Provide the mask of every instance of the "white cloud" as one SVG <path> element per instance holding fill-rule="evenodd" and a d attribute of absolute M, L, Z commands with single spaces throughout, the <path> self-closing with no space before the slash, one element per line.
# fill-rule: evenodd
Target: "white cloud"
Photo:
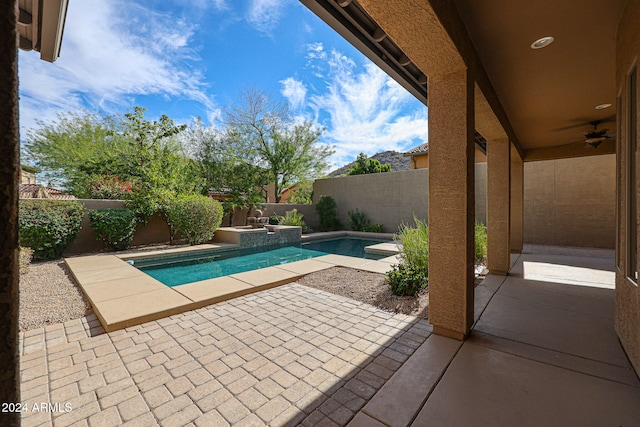
<path fill-rule="evenodd" d="M 228 7 L 226 3 L 226 0 L 211 0 L 212 3 L 216 9 L 220 10 L 224 10 Z"/>
<path fill-rule="evenodd" d="M 420 106 L 412 95 L 371 62 L 367 61 L 361 68 L 352 59 L 337 51 L 333 51 L 328 54 L 319 44 L 309 45 L 308 58 L 314 61 L 312 66 L 323 71 L 326 88 L 321 92 L 309 96 L 309 106 L 314 112 L 316 120 L 322 120 L 323 116 L 329 116 L 323 123 L 327 128 L 322 141 L 335 146 L 336 152 L 332 159 L 334 163 L 339 165 L 352 161 L 358 153 L 363 152 L 368 155 L 387 150 L 404 151 L 427 140 L 428 134 L 427 109 Z"/>
<path fill-rule="evenodd" d="M 277 27 L 283 14 L 283 11 L 286 6 L 286 1 L 282 0 L 251 0 L 247 11 L 246 20 L 257 30 L 264 33 L 269 34 Z"/>
<path fill-rule="evenodd" d="M 108 111 L 112 109 L 120 111 L 123 106 L 129 107 L 135 104 L 135 96 L 154 95 L 187 99 L 202 103 L 208 115 L 215 115 L 217 108 L 212 99 L 207 93 L 202 74 L 189 66 L 200 59 L 189 47 L 189 41 L 196 28 L 187 22 L 164 15 L 124 1 L 95 0 L 90 2 L 72 2 L 69 6 L 60 58 L 53 65 L 40 60 L 38 54 L 31 52 L 20 52 L 21 126 L 23 130 L 33 127 L 37 119 L 50 120 L 58 112 L 100 107 Z"/>
<path fill-rule="evenodd" d="M 305 85 L 300 81 L 292 77 L 289 77 L 279 82 L 282 84 L 281 94 L 287 99 L 294 110 L 296 110 L 303 106 L 306 97 L 307 89 Z"/>

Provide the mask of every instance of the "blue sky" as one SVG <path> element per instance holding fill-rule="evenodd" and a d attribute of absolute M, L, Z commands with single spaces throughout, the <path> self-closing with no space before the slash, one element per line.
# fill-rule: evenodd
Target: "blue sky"
<path fill-rule="evenodd" d="M 149 0 L 145 1 L 107 0 L 70 0 L 60 59 L 52 64 L 40 60 L 36 52 L 19 52 L 20 116 L 23 139 L 40 119 L 45 123 L 54 119 L 56 114 L 84 109 L 116 113 L 127 112 L 137 105 L 147 108 L 147 117 L 154 119 L 165 113 L 179 123 L 187 123 L 200 116 L 206 124 L 216 125 L 224 107 L 236 101 L 243 88 L 255 87 L 289 102 L 296 117 L 318 121 L 325 129 L 320 142 L 333 146 L 337 152 L 330 160 L 336 166 L 353 160 L 360 151 L 370 155 L 383 150 L 404 151 L 427 140 L 427 110 L 424 106 L 296 0 Z"/>

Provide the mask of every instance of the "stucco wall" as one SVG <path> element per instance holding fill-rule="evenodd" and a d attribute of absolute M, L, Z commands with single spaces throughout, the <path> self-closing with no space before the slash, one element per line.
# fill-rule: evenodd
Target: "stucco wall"
<path fill-rule="evenodd" d="M 0 337 L 0 367 L 0 403 L 20 402 L 18 359 L 18 304 L 19 299 L 18 246 L 18 210 L 19 154 L 18 97 L 18 56 L 16 44 L 17 36 L 17 1 L 2 1 L 0 5 L 0 106 Z M 20 425 L 20 412 L 15 412 L 2 413 L 2 425 L 15 426 Z"/>
<path fill-rule="evenodd" d="M 105 248 L 101 241 L 97 240 L 95 235 L 89 224 L 88 213 L 91 210 L 113 208 L 124 208 L 124 202 L 116 200 L 79 200 L 85 210 L 80 232 L 78 236 L 69 246 L 65 251 L 64 255 L 70 255 L 91 252 L 103 251 Z M 170 237 L 170 231 L 168 226 L 160 215 L 155 215 L 148 220 L 147 224 L 139 225 L 136 230 L 132 246 L 169 242 Z"/>
<path fill-rule="evenodd" d="M 314 205 L 302 204 L 283 204 L 267 203 L 263 205 L 263 215 L 266 216 L 276 215 L 285 216 L 286 212 L 295 209 L 304 216 L 305 223 L 312 228 L 316 227 L 318 222 Z"/>
<path fill-rule="evenodd" d="M 407 171 L 349 176 L 317 180 L 314 184 L 314 204 L 323 195 L 328 195 L 334 198 L 337 204 L 338 216 L 345 228 L 349 230 L 349 220 L 347 211 L 353 211 L 357 208 L 367 214 L 372 223 L 383 224 L 385 232 L 395 232 L 402 223 L 413 224 L 414 215 L 420 219 L 428 219 L 428 169 L 416 169 Z M 486 218 L 486 164 L 476 164 L 476 219 L 485 222 Z"/>
<path fill-rule="evenodd" d="M 532 162 L 524 163 L 524 242 L 528 243 L 605 248 L 615 248 L 615 155 L 598 156 Z"/>
<path fill-rule="evenodd" d="M 628 231 L 626 225 L 628 221 L 638 222 L 638 218 L 627 218 L 626 196 L 627 192 L 628 137 L 629 97 L 628 73 L 637 62 L 640 51 L 640 1 L 633 0 L 628 2 L 618 30 L 616 49 L 616 71 L 617 87 L 621 95 L 618 115 L 617 148 L 620 179 L 620 198 L 617 202 L 619 215 L 618 254 L 616 274 L 616 288 L 615 329 L 626 352 L 637 373 L 640 374 L 640 290 L 637 284 L 627 278 L 627 240 Z M 636 163 L 636 181 L 640 176 L 640 162 Z M 636 123 L 640 122 L 640 110 L 635 111 Z M 640 128 L 636 128 L 636 141 L 640 140 Z M 636 72 L 636 89 L 639 85 L 640 74 Z M 636 105 L 640 104 L 640 91 L 636 96 Z M 636 183 L 636 191 L 640 192 L 640 184 Z M 640 202 L 640 193 L 636 198 Z"/>

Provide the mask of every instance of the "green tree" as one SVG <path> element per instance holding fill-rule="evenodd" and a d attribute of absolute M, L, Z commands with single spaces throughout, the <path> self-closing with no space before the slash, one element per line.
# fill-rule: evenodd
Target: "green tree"
<path fill-rule="evenodd" d="M 382 164 L 376 159 L 372 159 L 367 157 L 364 153 L 360 153 L 357 158 L 354 165 L 349 169 L 347 174 L 350 175 L 366 174 L 388 172 L 392 171 L 391 164 Z"/>
<path fill-rule="evenodd" d="M 133 112 L 122 115 L 103 115 L 86 112 L 61 116 L 51 124 L 41 124 L 40 128 L 29 133 L 25 146 L 25 156 L 45 172 L 45 176 L 54 177 L 77 197 L 84 198 L 91 197 L 93 185 L 102 178 L 109 176 L 131 183 L 132 189 L 127 197 L 132 199 L 132 208 L 142 220 L 160 209 L 162 201 L 174 194 L 202 192 L 204 185 L 196 162 L 188 157 L 177 135 L 185 130 L 185 125 L 176 125 L 166 114 L 151 122 L 144 117 L 145 108 L 135 107 Z"/>
<path fill-rule="evenodd" d="M 225 112 L 226 135 L 232 146 L 236 147 L 236 152 L 241 153 L 247 162 L 261 167 L 268 171 L 269 180 L 274 186 L 276 203 L 280 202 L 282 191 L 297 182 L 312 179 L 322 174 L 323 170 L 328 166 L 327 159 L 334 152 L 330 147 L 317 143 L 322 132 L 314 122 L 295 122 L 290 116 L 288 104 L 275 101 L 268 95 L 256 89 L 251 89 L 241 94 L 240 101 Z"/>
<path fill-rule="evenodd" d="M 289 203 L 298 204 L 312 204 L 313 192 L 313 182 L 309 180 L 303 181 L 296 184 L 296 188 L 292 191 L 290 196 L 288 200 Z"/>
<path fill-rule="evenodd" d="M 233 143 L 229 138 L 227 132 L 211 127 L 205 128 L 199 119 L 190 125 L 184 136 L 189 142 L 188 144 L 199 167 L 208 189 L 225 194 L 226 198 L 223 204 L 226 213 L 232 214 L 235 208 L 255 207 L 258 203 L 266 201 L 266 188 L 268 184 L 268 175 L 265 169 L 252 163 Z"/>
<path fill-rule="evenodd" d="M 104 116 L 87 112 L 63 114 L 59 114 L 56 120 L 49 124 L 38 122 L 39 128 L 28 132 L 26 140 L 23 146 L 24 150 L 23 156 L 42 170 L 44 178 L 54 185 L 63 185 L 73 194 L 79 197 L 86 197 L 88 192 L 85 184 L 90 176 L 103 174 L 116 175 L 119 171 L 118 165 L 122 160 L 120 154 L 126 152 L 126 142 L 114 135 L 116 117 L 110 116 Z"/>

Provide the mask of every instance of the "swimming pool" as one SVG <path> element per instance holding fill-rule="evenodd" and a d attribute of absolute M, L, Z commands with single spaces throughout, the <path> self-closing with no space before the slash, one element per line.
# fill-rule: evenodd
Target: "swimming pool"
<path fill-rule="evenodd" d="M 134 266 L 167 286 L 172 287 L 218 277 L 269 267 L 331 254 L 336 254 L 375 260 L 385 257 L 384 255 L 366 253 L 364 247 L 385 242 L 381 240 L 354 238 L 341 238 L 336 239 L 304 243 L 295 246 L 277 247 L 264 247 L 215 252 L 211 252 L 205 255 L 179 255 L 168 257 L 129 261 Z"/>

